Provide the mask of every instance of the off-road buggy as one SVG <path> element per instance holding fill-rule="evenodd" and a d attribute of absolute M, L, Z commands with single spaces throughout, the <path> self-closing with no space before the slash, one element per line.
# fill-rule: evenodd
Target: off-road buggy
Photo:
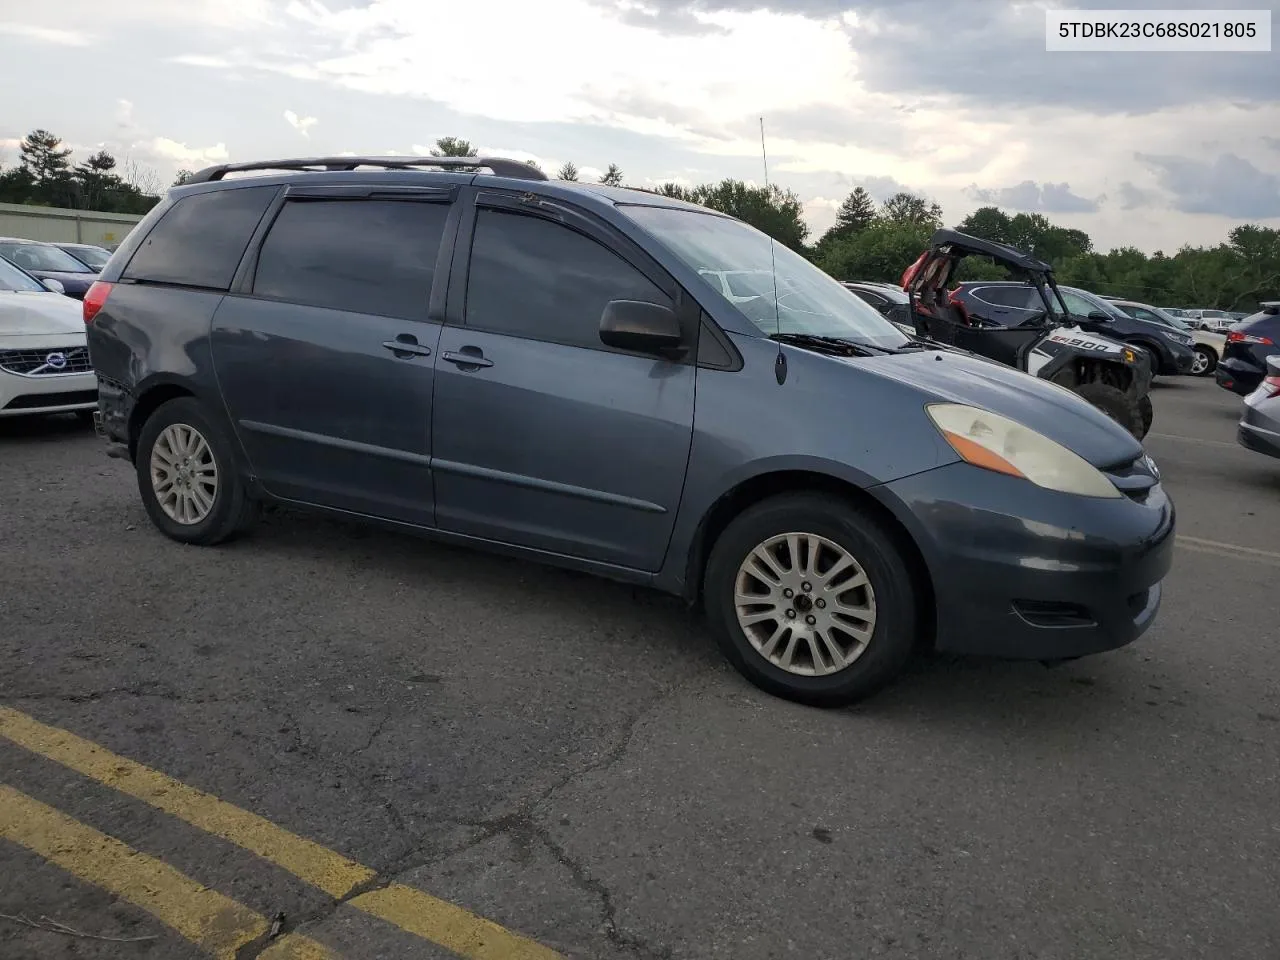
<path fill-rule="evenodd" d="M 905 272 L 902 285 L 910 297 L 911 315 L 918 336 L 974 353 L 1069 388 L 1141 439 L 1149 432 L 1153 416 L 1149 390 L 1153 374 L 1148 357 L 1140 350 L 1099 334 L 1087 318 L 1072 315 L 1058 289 L 1051 266 L 1007 245 L 942 228 L 933 234 L 929 247 Z M 1015 326 L 1002 325 L 981 316 L 950 295 L 949 288 L 960 262 L 967 256 L 987 258 L 1008 270 L 1012 279 L 1024 280 L 1037 290 L 1046 309 Z"/>

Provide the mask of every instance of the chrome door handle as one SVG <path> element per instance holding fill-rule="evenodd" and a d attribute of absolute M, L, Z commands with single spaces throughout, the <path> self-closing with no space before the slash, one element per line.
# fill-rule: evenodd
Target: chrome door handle
<path fill-rule="evenodd" d="M 469 367 L 481 368 L 493 366 L 493 361 L 487 359 L 477 348 L 464 348 L 460 351 L 448 351 L 442 354 L 443 359 L 460 367 Z"/>

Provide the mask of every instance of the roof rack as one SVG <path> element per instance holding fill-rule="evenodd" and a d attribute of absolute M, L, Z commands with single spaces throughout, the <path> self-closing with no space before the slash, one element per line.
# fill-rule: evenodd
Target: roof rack
<path fill-rule="evenodd" d="M 214 165 L 198 171 L 184 182 L 190 184 L 220 181 L 229 173 L 252 171 L 296 171 L 300 172 L 351 171 L 363 166 L 379 167 L 388 170 L 409 170 L 427 167 L 470 169 L 480 167 L 489 169 L 496 176 L 530 180 L 548 180 L 547 175 L 531 164 L 507 158 L 487 157 L 385 157 L 344 156 L 338 157 L 304 158 Z"/>

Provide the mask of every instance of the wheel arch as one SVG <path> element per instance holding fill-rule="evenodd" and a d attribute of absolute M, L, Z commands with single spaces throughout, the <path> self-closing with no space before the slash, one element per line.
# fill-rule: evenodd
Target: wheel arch
<path fill-rule="evenodd" d="M 143 427 L 155 410 L 168 401 L 183 397 L 199 398 L 198 393 L 187 384 L 175 379 L 163 378 L 155 378 L 140 385 L 136 392 L 136 397 L 130 411 L 128 422 L 128 442 L 130 461 L 135 460 L 138 440 Z"/>
<path fill-rule="evenodd" d="M 854 507 L 874 517 L 891 536 L 913 574 L 920 589 L 921 636 L 931 645 L 936 634 L 935 586 L 929 566 L 908 526 L 883 502 L 865 488 L 839 477 L 809 469 L 778 469 L 754 475 L 739 482 L 710 505 L 699 522 L 687 555 L 684 588 L 685 600 L 695 605 L 702 595 L 707 563 L 715 543 L 734 518 L 752 506 L 776 496 L 799 493 L 824 493 L 844 500 Z"/>

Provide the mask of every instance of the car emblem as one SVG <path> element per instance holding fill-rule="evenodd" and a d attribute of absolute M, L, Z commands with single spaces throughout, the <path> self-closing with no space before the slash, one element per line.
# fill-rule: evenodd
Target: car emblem
<path fill-rule="evenodd" d="M 1160 471 L 1153 458 L 1149 455 L 1145 455 L 1143 461 L 1150 473 L 1156 480 L 1160 480 L 1161 476 Z"/>
<path fill-rule="evenodd" d="M 49 354 L 45 358 L 45 365 L 50 368 L 56 370 L 64 369 L 68 363 L 67 357 L 62 352 L 54 352 Z"/>

